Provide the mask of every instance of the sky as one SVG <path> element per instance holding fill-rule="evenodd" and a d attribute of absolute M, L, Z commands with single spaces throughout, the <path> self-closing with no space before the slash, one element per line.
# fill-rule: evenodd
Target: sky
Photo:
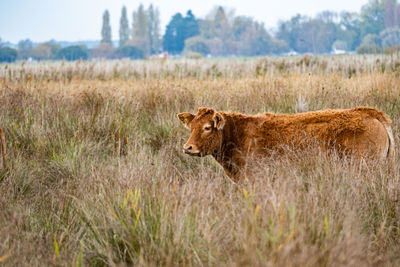
<path fill-rule="evenodd" d="M 126 5 L 130 26 L 132 21 L 132 13 L 141 3 L 146 7 L 151 4 L 159 8 L 162 31 L 175 13 L 180 12 L 184 15 L 190 8 L 194 15 L 201 18 L 208 14 L 212 8 L 219 5 L 235 9 L 235 15 L 242 15 L 254 17 L 258 21 L 264 22 L 268 30 L 276 27 L 279 20 L 285 20 L 297 14 L 312 16 L 324 10 L 359 12 L 362 5 L 366 4 L 369 0 L 281 0 L 277 1 L 267 0 L 167 0 L 144 0 L 140 1 L 112 0 L 0 0 L 0 39 L 16 43 L 20 40 L 28 38 L 35 42 L 43 42 L 52 39 L 65 41 L 99 40 L 102 22 L 102 15 L 105 9 L 109 9 L 112 31 L 112 40 L 118 40 L 119 20 L 122 6 Z"/>

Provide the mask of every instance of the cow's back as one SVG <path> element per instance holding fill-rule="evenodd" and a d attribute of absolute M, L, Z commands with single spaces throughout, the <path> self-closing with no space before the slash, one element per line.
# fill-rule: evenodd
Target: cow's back
<path fill-rule="evenodd" d="M 272 150 L 276 150 L 283 146 L 296 149 L 308 147 L 312 143 L 318 143 L 324 148 L 334 148 L 340 151 L 348 154 L 377 156 L 380 158 L 394 156 L 394 145 L 391 130 L 391 121 L 380 111 L 373 108 L 361 107 L 345 110 L 328 110 L 294 114 L 265 114 L 265 120 L 259 130 L 258 137 L 263 147 L 258 149 Z"/>

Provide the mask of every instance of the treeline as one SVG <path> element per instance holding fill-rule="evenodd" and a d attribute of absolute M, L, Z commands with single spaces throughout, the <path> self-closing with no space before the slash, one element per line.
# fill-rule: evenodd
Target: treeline
<path fill-rule="evenodd" d="M 300 15 L 296 15 L 289 20 L 280 22 L 276 33 L 276 37 L 285 41 L 291 50 L 301 53 L 311 52 L 312 53 L 328 53 L 333 50 L 354 51 L 361 53 L 378 53 L 396 46 L 400 46 L 400 6 L 396 0 L 370 0 L 367 4 L 362 7 L 360 13 L 343 12 L 339 14 L 334 12 L 326 11 L 319 14 L 313 18 Z"/>
<path fill-rule="evenodd" d="M 163 35 L 160 31 L 160 14 L 158 9 L 151 5 L 146 8 L 142 5 L 132 12 L 130 25 L 126 6 L 121 9 L 119 32 L 119 44 L 114 46 L 112 40 L 112 33 L 110 23 L 110 15 L 107 9 L 103 14 L 100 45 L 92 49 L 88 49 L 84 46 L 74 46 L 63 48 L 55 42 L 46 42 L 33 47 L 30 40 L 19 41 L 17 50 L 10 48 L 2 48 L 0 39 L 0 61 L 11 61 L 30 58 L 37 60 L 66 59 L 68 60 L 98 58 L 116 59 L 121 58 L 139 59 L 166 52 L 172 55 L 200 56 L 248 56 L 277 55 L 287 53 L 309 53 L 316 54 L 336 52 L 355 51 L 359 53 L 376 53 L 396 51 L 400 45 L 400 4 L 395 0 L 371 0 L 362 7 L 359 13 L 343 12 L 339 14 L 331 11 L 325 11 L 313 17 L 303 16 L 299 14 L 286 21 L 280 21 L 272 34 L 268 32 L 263 24 L 250 17 L 242 16 L 236 16 L 233 11 L 222 7 L 216 7 L 204 18 L 197 18 L 190 9 L 186 14 L 176 13 L 169 22 Z"/>

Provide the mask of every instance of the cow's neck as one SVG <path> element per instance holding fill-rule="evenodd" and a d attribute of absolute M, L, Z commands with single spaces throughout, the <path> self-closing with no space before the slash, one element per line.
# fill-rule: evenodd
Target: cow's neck
<path fill-rule="evenodd" d="M 213 153 L 213 156 L 222 166 L 228 175 L 235 181 L 239 178 L 239 171 L 245 163 L 244 150 L 245 139 L 245 134 L 244 134 L 249 123 L 251 123 L 250 118 L 233 116 L 225 115 L 225 123 L 220 150 Z"/>

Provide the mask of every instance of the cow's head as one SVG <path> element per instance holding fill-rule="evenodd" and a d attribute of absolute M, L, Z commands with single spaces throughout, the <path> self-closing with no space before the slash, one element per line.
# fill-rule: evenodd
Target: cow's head
<path fill-rule="evenodd" d="M 217 112 L 213 109 L 209 108 L 199 108 L 197 114 L 194 115 L 190 113 L 182 113 L 178 114 L 178 118 L 184 123 L 185 127 L 191 130 L 191 134 L 187 142 L 183 147 L 184 152 L 190 155 L 199 156 L 204 156 L 209 155 L 215 153 L 219 151 L 221 147 L 223 134 L 223 130 L 225 123 L 225 119 L 222 113 Z"/>

